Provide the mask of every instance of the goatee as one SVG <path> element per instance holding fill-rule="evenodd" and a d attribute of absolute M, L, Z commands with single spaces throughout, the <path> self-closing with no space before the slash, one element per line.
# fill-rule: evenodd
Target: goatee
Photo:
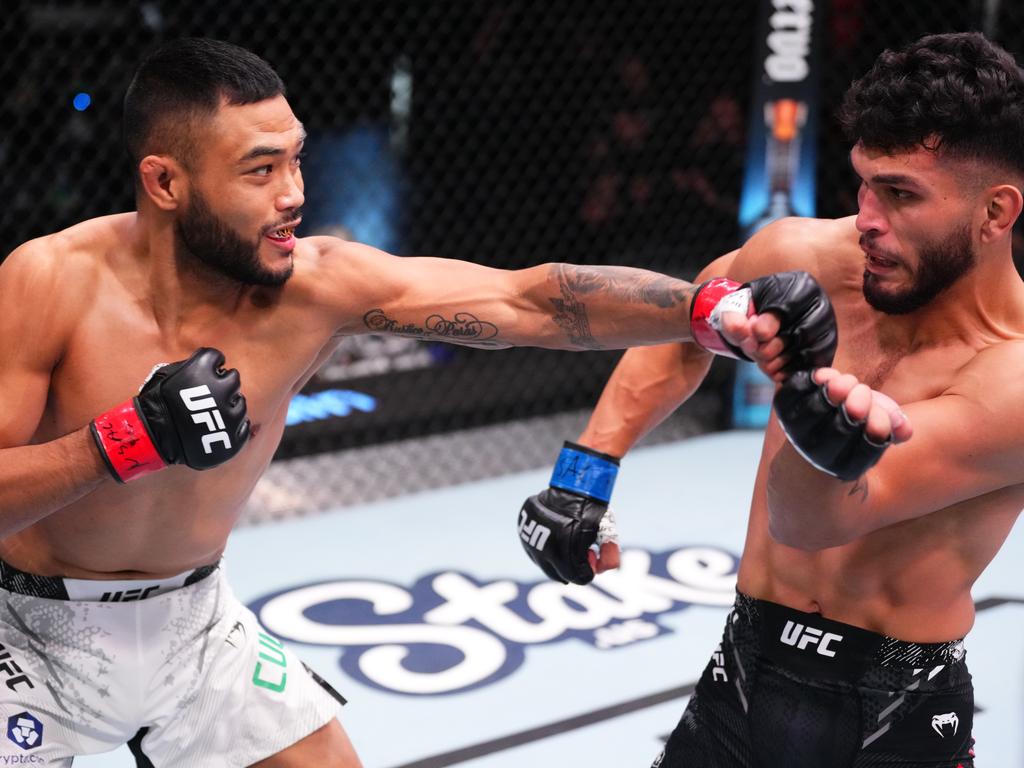
<path fill-rule="evenodd" d="M 246 241 L 232 228 L 212 211 L 204 196 L 193 188 L 189 207 L 177 222 L 175 226 L 179 247 L 179 258 L 192 257 L 201 265 L 214 272 L 244 285 L 275 286 L 283 285 L 291 276 L 294 266 L 290 258 L 287 267 L 277 270 L 268 269 L 259 259 L 259 251 L 262 235 L 254 242 Z M 293 218 L 299 218 L 297 211 Z"/>
<path fill-rule="evenodd" d="M 883 290 L 883 282 L 875 275 L 865 269 L 863 283 L 863 294 L 871 307 L 887 314 L 898 315 L 913 312 L 928 304 L 973 268 L 976 263 L 969 226 L 965 224 L 940 241 L 927 244 L 920 249 L 919 265 L 913 276 L 913 281 L 910 287 L 901 291 Z"/>

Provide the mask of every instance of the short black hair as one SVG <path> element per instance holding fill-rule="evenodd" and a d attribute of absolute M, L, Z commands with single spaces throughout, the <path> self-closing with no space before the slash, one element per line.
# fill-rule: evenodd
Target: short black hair
<path fill-rule="evenodd" d="M 864 77 L 855 81 L 847 92 L 838 116 L 850 142 L 889 153 L 923 147 L 951 158 L 980 161 L 1024 175 L 1024 75 L 1012 55 L 977 32 L 928 35 L 899 50 L 885 50 Z"/>
<path fill-rule="evenodd" d="M 197 120 L 214 115 L 223 100 L 232 105 L 248 104 L 285 94 L 284 83 L 271 66 L 256 54 L 227 42 L 205 38 L 180 38 L 164 44 L 147 57 L 138 68 L 125 94 L 123 114 L 123 141 L 137 182 L 139 161 L 148 154 L 170 154 L 188 167 L 193 167 L 196 155 L 195 136 Z"/>

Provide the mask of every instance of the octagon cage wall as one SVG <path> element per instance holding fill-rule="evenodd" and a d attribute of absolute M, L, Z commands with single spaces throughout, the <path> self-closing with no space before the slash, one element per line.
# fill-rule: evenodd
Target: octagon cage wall
<path fill-rule="evenodd" d="M 76 2 L 6 0 L 0 26 L 2 49 L 0 228 L 8 248 L 86 218 L 133 209 L 133 190 L 120 139 L 120 103 L 136 64 L 157 44 L 179 36 L 210 36 L 245 46 L 267 59 L 284 78 L 292 107 L 309 131 L 304 235 L 327 232 L 401 254 L 442 256 L 513 269 L 551 261 L 644 267 L 691 280 L 704 264 L 742 241 L 739 215 L 753 94 L 759 79 L 758 19 L 766 12 L 813 11 L 821 45 L 816 59 L 817 161 L 812 171 L 816 214 L 832 218 L 856 211 L 856 188 L 833 114 L 845 88 L 880 51 L 930 32 L 981 29 L 1018 55 L 1024 45 L 1024 13 L 1017 4 L 958 0 L 894 3 L 879 0 L 670 2 L 609 0 L 392 2 L 257 1 L 83 0 Z M 533 349 L 482 351 L 371 334 L 346 339 L 294 404 L 278 459 L 376 444 L 585 409 L 595 401 L 620 352 L 571 353 Z M 733 364 L 720 360 L 697 397 L 680 411 L 693 431 L 707 431 L 730 425 Z"/>

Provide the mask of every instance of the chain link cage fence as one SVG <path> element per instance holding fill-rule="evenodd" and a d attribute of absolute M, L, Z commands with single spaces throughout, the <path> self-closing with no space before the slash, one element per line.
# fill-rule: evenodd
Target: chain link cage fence
<path fill-rule="evenodd" d="M 120 101 L 137 62 L 157 44 L 177 36 L 208 36 L 235 42 L 263 56 L 283 75 L 292 107 L 310 132 L 304 234 L 335 233 L 403 255 L 438 255 L 512 269 L 549 261 L 639 266 L 691 279 L 706 261 L 738 245 L 737 205 L 743 181 L 748 105 L 754 77 L 755 22 L 762 0 L 685 1 L 563 0 L 337 1 L 179 0 L 5 0 L 0 23 L 0 116 L 0 201 L 0 231 L 9 247 L 87 218 L 133 208 L 132 186 L 120 141 Z M 346 339 L 294 406 L 278 458 L 431 434 L 587 407 L 593 403 L 619 355 L 522 349 L 488 352 L 375 335 Z M 981 29 L 1017 54 L 1024 44 L 1024 9 L 992 0 L 935 0 L 901 3 L 878 0 L 773 1 L 776 11 L 810 3 L 825 26 L 820 70 L 817 205 L 820 216 L 841 216 L 855 211 L 855 185 L 833 114 L 845 88 L 883 50 L 930 32 Z M 706 430 L 725 425 L 730 366 L 717 362 L 706 388 L 722 397 L 703 397 L 687 409 Z"/>

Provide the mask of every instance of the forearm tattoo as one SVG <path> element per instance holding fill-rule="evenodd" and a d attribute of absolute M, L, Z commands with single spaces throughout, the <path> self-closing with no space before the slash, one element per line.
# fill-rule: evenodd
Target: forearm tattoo
<path fill-rule="evenodd" d="M 510 345 L 497 339 L 499 331 L 498 326 L 490 322 L 480 319 L 468 312 L 456 312 L 451 320 L 437 314 L 429 315 L 422 325 L 411 323 L 402 323 L 386 315 L 382 309 L 375 308 L 363 315 L 364 324 L 372 333 L 386 333 L 429 341 L 440 341 L 481 348 L 502 348 Z"/>
<path fill-rule="evenodd" d="M 692 297 L 693 286 L 683 281 L 647 271 L 623 267 L 591 267 L 556 264 L 552 266 L 552 275 L 559 287 L 561 296 L 549 298 L 556 311 L 554 320 L 567 334 L 572 345 L 587 349 L 604 349 L 591 333 L 586 303 L 579 297 L 591 294 L 617 302 L 651 305 L 666 310 L 689 304 Z"/>
<path fill-rule="evenodd" d="M 563 293 L 567 290 L 574 294 L 606 294 L 610 299 L 631 303 L 640 303 L 670 309 L 690 302 L 694 286 L 684 281 L 648 271 L 625 267 L 593 267 L 556 264 L 552 268 Z"/>
<path fill-rule="evenodd" d="M 604 349 L 591 334 L 585 304 L 577 299 L 570 288 L 564 282 L 560 286 L 562 293 L 562 298 L 550 298 L 555 309 L 554 322 L 564 330 L 573 346 L 594 350 Z"/>

